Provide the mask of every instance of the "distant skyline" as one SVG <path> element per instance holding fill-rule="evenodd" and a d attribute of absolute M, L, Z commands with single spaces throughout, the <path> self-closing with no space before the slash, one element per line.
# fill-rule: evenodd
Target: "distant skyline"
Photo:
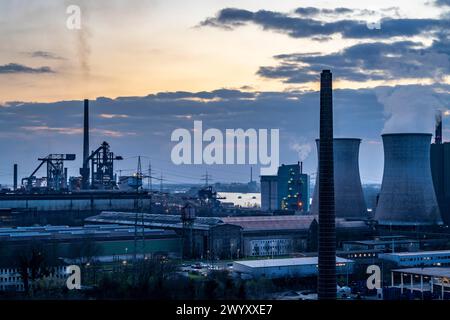
<path fill-rule="evenodd" d="M 0 145 L 4 151 L 0 161 L 0 184 L 12 184 L 12 163 L 19 163 L 19 177 L 30 173 L 38 163 L 36 159 L 50 153 L 77 153 L 78 160 L 69 164 L 69 174 L 77 176 L 81 158 L 82 98 L 92 99 L 92 118 L 91 149 L 106 139 L 115 152 L 127 158 L 116 169 L 131 170 L 136 167 L 136 155 L 144 155 L 144 166 L 151 159 L 156 175 L 164 174 L 169 182 L 199 182 L 207 167 L 215 181 L 249 181 L 249 166 L 175 166 L 170 163 L 170 133 L 177 128 L 192 128 L 194 120 L 201 120 L 209 128 L 280 128 L 280 163 L 293 163 L 303 159 L 306 173 L 315 173 L 317 162 L 314 140 L 318 135 L 318 80 L 321 69 L 332 69 L 335 81 L 335 137 L 361 137 L 360 167 L 363 183 L 382 181 L 383 153 L 380 135 L 384 132 L 433 132 L 435 111 L 450 109 L 450 2 L 446 0 L 399 1 L 393 6 L 391 1 L 380 0 L 368 6 L 360 1 L 206 1 L 129 1 L 121 0 L 73 1 L 43 0 L 39 1 L 5 0 L 0 3 L 0 40 L 2 44 L 0 55 Z M 82 31 L 67 30 L 66 25 L 66 9 L 71 3 L 82 7 Z M 450 122 L 444 117 L 444 140 L 450 139 Z M 381 29 L 369 28 L 367 24 L 379 22 Z"/>

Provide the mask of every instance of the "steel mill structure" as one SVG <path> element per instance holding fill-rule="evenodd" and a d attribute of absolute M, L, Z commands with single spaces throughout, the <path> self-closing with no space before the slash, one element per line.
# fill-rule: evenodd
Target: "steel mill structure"
<path fill-rule="evenodd" d="M 335 213 L 337 218 L 367 219 L 367 209 L 360 178 L 359 165 L 359 147 L 362 139 L 344 138 L 335 138 L 333 146 L 334 152 L 334 177 L 335 199 Z M 316 182 L 311 208 L 311 214 L 318 215 L 318 185 Z M 320 140 L 316 139 L 317 150 L 320 150 Z M 317 182 L 320 178 L 320 173 L 318 173 Z"/>
<path fill-rule="evenodd" d="M 393 134 L 382 134 L 384 150 L 384 170 L 381 189 L 375 215 L 375 218 L 380 225 L 406 226 L 427 225 L 436 225 L 442 223 L 434 189 L 430 165 L 430 150 L 431 134 L 421 133 L 391 133 Z"/>
<path fill-rule="evenodd" d="M 332 73 L 328 70 L 323 70 L 321 74 L 320 107 L 320 134 L 319 161 L 319 177 L 318 181 L 319 189 L 319 239 L 318 262 L 318 300 L 329 300 L 336 299 L 337 292 L 336 281 L 336 243 L 335 220 L 334 184 L 333 161 L 333 116 L 332 85 Z"/>

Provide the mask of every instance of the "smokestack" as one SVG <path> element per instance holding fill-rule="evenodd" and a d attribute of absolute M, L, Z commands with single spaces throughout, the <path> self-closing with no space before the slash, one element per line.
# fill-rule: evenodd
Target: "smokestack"
<path fill-rule="evenodd" d="M 436 114 L 436 120 L 435 137 L 435 144 L 442 144 L 442 113 L 439 109 Z"/>
<path fill-rule="evenodd" d="M 83 147 L 83 164 L 85 164 L 89 155 L 89 100 L 85 99 L 84 102 L 84 129 L 83 134 L 84 132 Z"/>
<path fill-rule="evenodd" d="M 333 144 L 333 122 L 332 99 L 332 73 L 328 70 L 323 70 L 321 74 L 320 107 L 320 135 L 319 158 L 319 239 L 318 262 L 318 300 L 332 300 L 336 299 L 336 246 L 335 223 L 334 181 Z"/>
<path fill-rule="evenodd" d="M 68 167 L 64 168 L 64 188 L 67 188 L 68 184 L 68 168 L 66 168 Z"/>
<path fill-rule="evenodd" d="M 14 164 L 13 181 L 13 190 L 17 190 L 18 174 L 18 165 L 16 164 Z"/>
<path fill-rule="evenodd" d="M 82 168 L 80 172 L 82 176 L 82 189 L 84 189 L 85 190 L 89 188 L 89 165 L 88 161 L 89 153 L 89 100 L 85 98 L 84 103 L 84 116 L 83 139 L 83 164 Z"/>

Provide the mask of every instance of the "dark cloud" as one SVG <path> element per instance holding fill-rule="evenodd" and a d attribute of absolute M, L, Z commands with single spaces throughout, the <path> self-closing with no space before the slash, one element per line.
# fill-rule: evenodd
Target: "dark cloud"
<path fill-rule="evenodd" d="M 295 163 L 300 155 L 291 146 L 296 143 L 302 146 L 307 145 L 311 152 L 304 162 L 305 172 L 314 173 L 318 164 L 314 142 L 319 132 L 319 93 L 314 91 L 266 92 L 250 93 L 238 90 L 219 89 L 214 91 L 194 92 L 164 92 L 141 97 L 125 97 L 113 99 L 101 97 L 91 101 L 91 148 L 95 147 L 105 140 L 109 142 L 113 151 L 128 160 L 119 163 L 117 169 L 136 168 L 136 155 L 149 156 L 157 176 L 161 171 L 169 182 L 198 182 L 200 177 L 205 172 L 206 166 L 176 166 L 171 163 L 170 154 L 174 144 L 170 140 L 171 133 L 178 128 L 193 129 L 193 120 L 203 120 L 203 128 L 232 129 L 280 129 L 280 163 Z M 390 130 L 432 130 L 435 109 L 438 102 L 442 102 L 441 106 L 448 108 L 450 87 L 442 87 L 438 90 L 432 86 L 417 86 L 413 85 L 370 89 L 346 90 L 334 90 L 334 132 L 336 137 L 355 137 L 362 138 L 360 161 L 361 173 L 363 181 L 381 180 L 383 156 L 380 135 L 388 122 Z M 83 101 L 60 101 L 53 103 L 32 103 L 12 102 L 0 107 L 0 144 L 5 151 L 0 161 L 0 169 L 6 173 L 0 182 L 10 184 L 13 163 L 19 163 L 20 176 L 30 174 L 37 164 L 36 159 L 50 153 L 76 153 L 79 158 L 82 152 Z M 216 180 L 229 181 L 245 181 L 249 171 L 249 166 L 209 166 L 208 170 Z M 76 175 L 81 164 L 79 159 L 69 165 L 69 174 Z M 341 77 L 338 70 L 332 69 L 335 78 Z M 400 128 L 396 127 L 398 116 L 402 119 Z M 407 104 L 412 99 L 415 104 Z"/>
<path fill-rule="evenodd" d="M 65 59 L 53 53 L 45 51 L 34 51 L 28 53 L 31 57 L 36 58 L 40 58 L 52 60 L 63 60 Z"/>
<path fill-rule="evenodd" d="M 256 95 L 254 93 L 239 91 L 241 90 L 220 89 L 209 92 L 204 91 L 200 92 L 186 92 L 182 91 L 172 92 L 166 92 L 148 96 L 149 98 L 166 99 L 203 99 L 207 100 L 216 99 L 245 99 L 252 98 Z"/>
<path fill-rule="evenodd" d="M 23 65 L 14 63 L 10 63 L 5 65 L 0 65 L 0 74 L 15 74 L 22 73 L 35 74 L 50 73 L 54 73 L 54 72 L 50 67 L 46 66 L 36 68 L 30 67 Z"/>
<path fill-rule="evenodd" d="M 438 6 L 450 6 L 450 0 L 438 0 L 434 1 L 434 4 Z"/>
<path fill-rule="evenodd" d="M 202 120 L 204 128 L 217 128 L 221 130 L 241 128 L 270 129 L 280 129 L 280 162 L 285 163 L 295 163 L 298 159 L 298 154 L 290 148 L 291 142 L 300 141 L 304 144 L 311 144 L 312 153 L 305 161 L 305 170 L 315 172 L 317 166 L 314 140 L 318 135 L 319 109 L 319 92 L 304 92 L 300 91 L 284 92 L 260 92 L 250 93 L 238 90 L 219 89 L 219 90 L 200 92 L 172 92 L 158 93 L 142 97 L 125 97 L 114 99 L 101 97 L 91 102 L 91 148 L 105 140 L 109 142 L 114 152 L 127 158 L 138 155 L 149 156 L 156 171 L 162 171 L 167 179 L 180 180 L 171 173 L 192 176 L 191 182 L 197 182 L 206 169 L 204 166 L 186 166 L 178 167 L 171 164 L 170 153 L 174 144 L 170 140 L 171 133 L 178 128 L 193 129 L 193 120 Z M 9 173 L 13 163 L 18 163 L 21 176 L 31 173 L 37 164 L 36 159 L 50 153 L 76 153 L 79 158 L 82 151 L 82 118 L 83 105 L 82 101 L 61 101 L 53 103 L 31 103 L 11 102 L 0 108 L 0 145 L 7 151 L 0 161 L 0 169 Z M 350 136 L 373 140 L 378 138 L 383 126 L 383 109 L 372 92 L 365 90 L 335 90 L 335 132 L 337 136 Z M 237 181 L 247 181 L 249 166 L 213 166 L 207 168 L 216 180 Z M 136 158 L 121 162 L 117 168 L 136 168 Z M 69 164 L 69 172 L 73 175 L 77 174 L 80 164 L 79 160 Z M 10 182 L 9 178 L 1 177 L 3 182 Z"/>
<path fill-rule="evenodd" d="M 341 7 L 332 9 L 323 9 L 312 7 L 303 7 L 295 9 L 295 13 L 296 13 L 303 16 L 315 16 L 321 14 L 347 14 L 352 13 L 355 11 L 353 9 Z"/>
<path fill-rule="evenodd" d="M 389 38 L 399 36 L 412 36 L 434 31 L 432 32 L 450 28 L 450 21 L 446 19 L 402 19 L 384 18 L 381 22 L 381 29 L 372 29 L 367 27 L 367 21 L 346 19 L 329 22 L 313 19 L 308 16 L 300 17 L 291 16 L 285 13 L 263 10 L 254 12 L 235 8 L 226 8 L 219 11 L 215 17 L 207 19 L 200 23 L 201 26 L 210 26 L 231 29 L 250 23 L 261 26 L 265 30 L 271 30 L 283 33 L 295 38 L 302 38 L 318 36 L 330 36 L 335 34 L 339 34 L 345 38 L 363 39 L 366 38 Z M 316 8 L 302 8 L 311 14 Z M 339 10 L 345 11 L 346 7 Z M 316 9 L 320 11 L 326 9 Z"/>
<path fill-rule="evenodd" d="M 400 41 L 389 44 L 379 42 L 363 43 L 348 47 L 339 52 L 330 54 L 282 54 L 274 57 L 280 63 L 276 66 L 262 67 L 257 72 L 261 77 L 280 79 L 288 83 L 298 83 L 317 80 L 318 74 L 322 69 L 332 69 L 338 74 L 339 78 L 354 81 L 381 80 L 388 80 L 408 78 L 433 78 L 439 80 L 450 72 L 450 55 L 448 42 L 441 39 L 434 41 L 430 47 L 424 48 L 422 43 L 407 41 Z"/>

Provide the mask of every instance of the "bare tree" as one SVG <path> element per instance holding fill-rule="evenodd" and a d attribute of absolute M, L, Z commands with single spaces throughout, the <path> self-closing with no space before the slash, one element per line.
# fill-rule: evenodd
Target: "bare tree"
<path fill-rule="evenodd" d="M 18 251 L 15 259 L 17 268 L 20 275 L 22 279 L 24 285 L 24 289 L 27 295 L 29 293 L 33 283 L 37 280 L 42 278 L 48 276 L 50 272 L 49 269 L 45 252 L 44 247 L 38 244 L 33 244 L 19 251 Z"/>

